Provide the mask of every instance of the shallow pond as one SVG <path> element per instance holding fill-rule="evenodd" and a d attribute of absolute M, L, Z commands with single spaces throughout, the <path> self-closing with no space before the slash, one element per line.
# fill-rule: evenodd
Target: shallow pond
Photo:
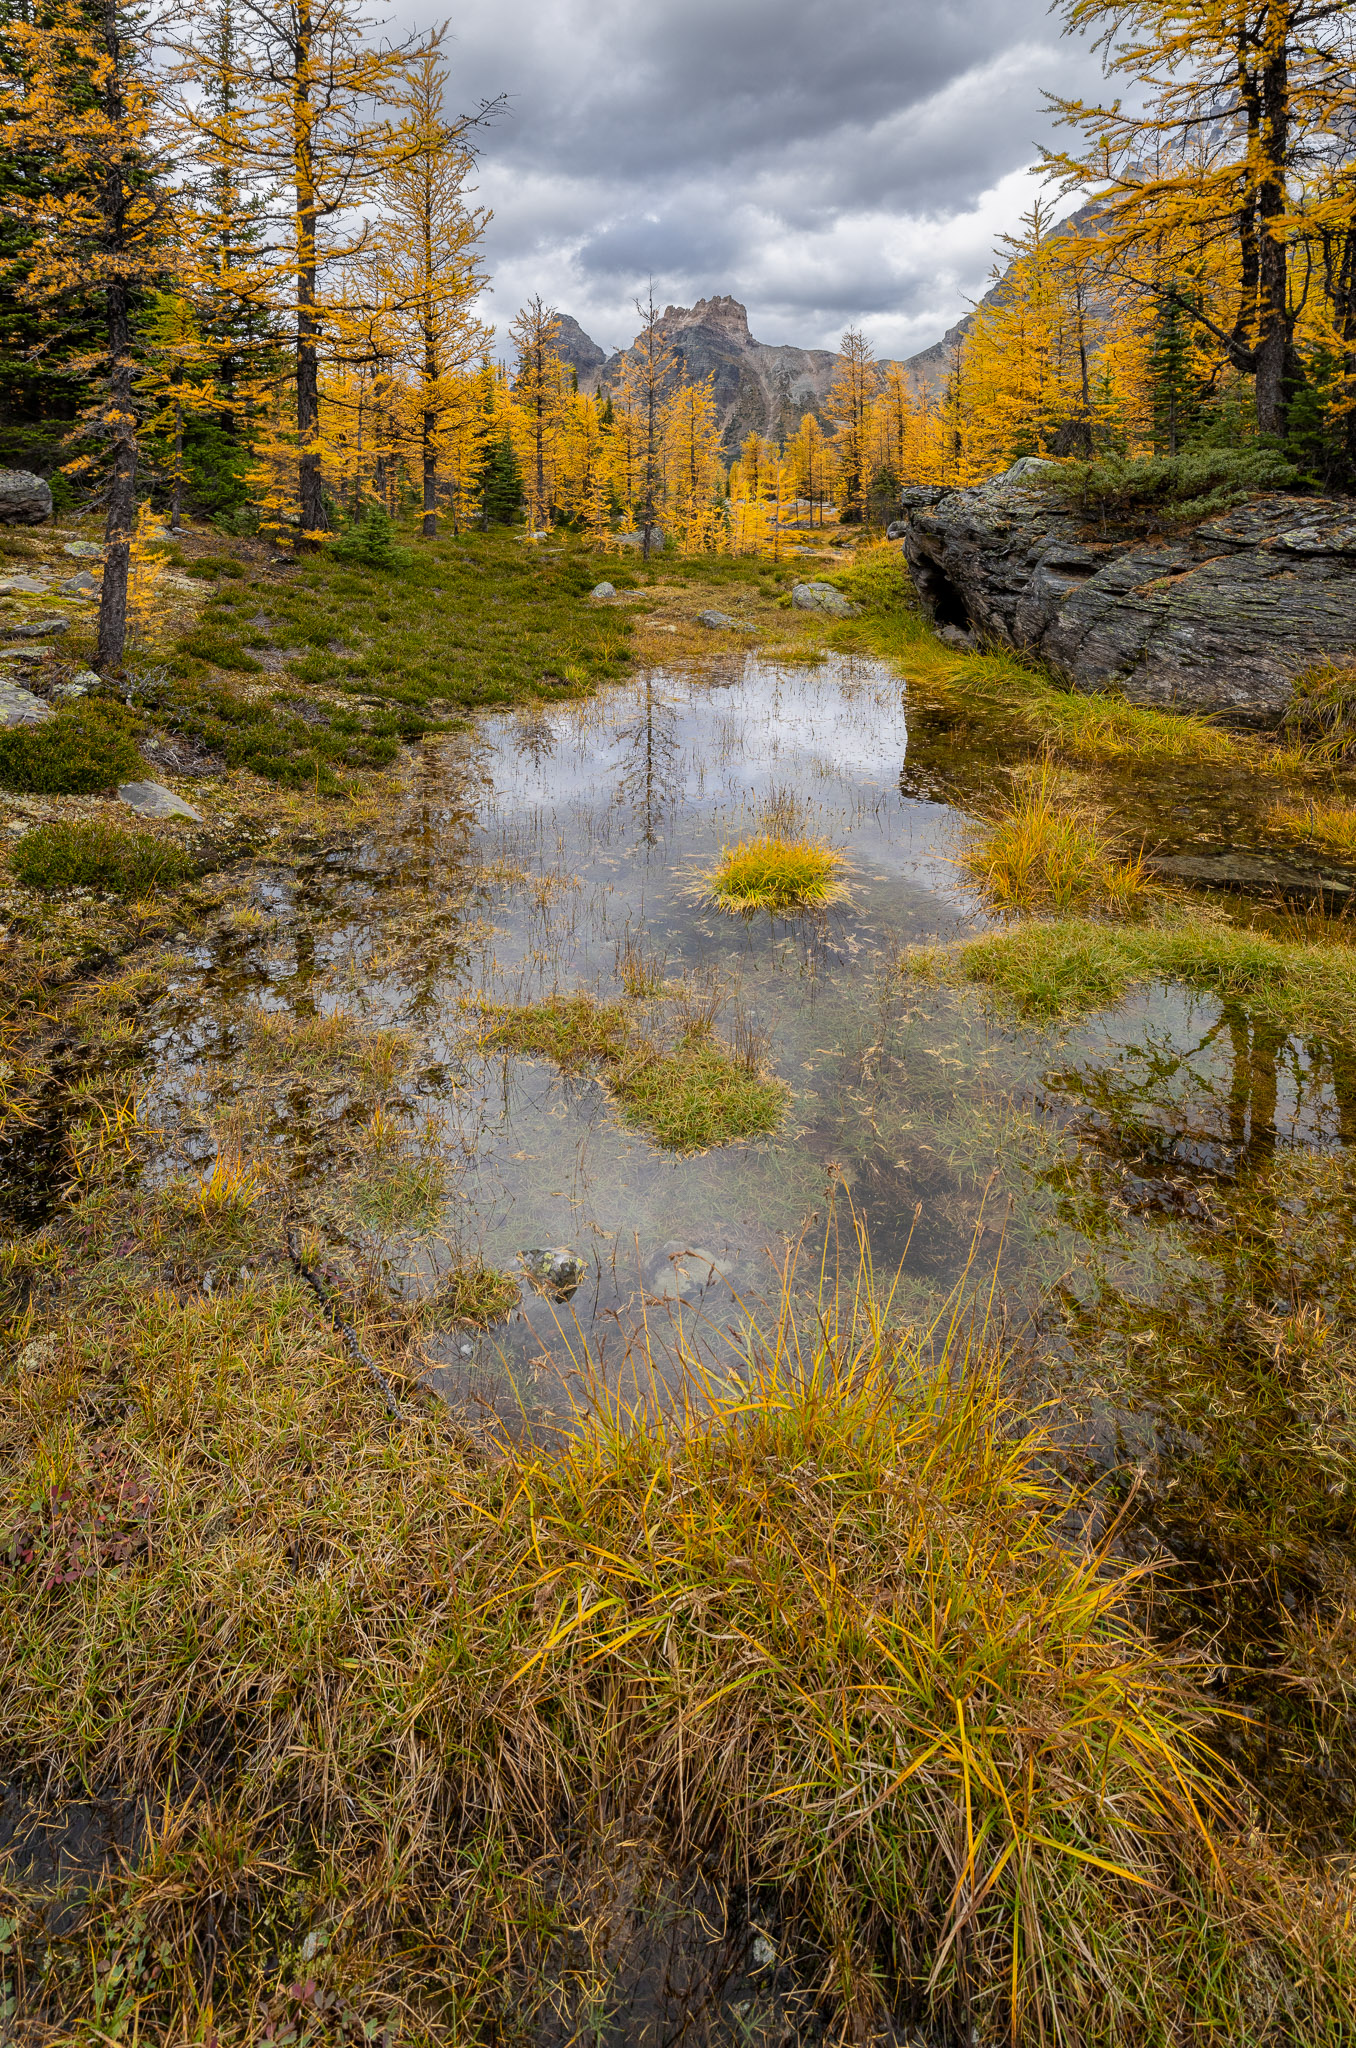
<path fill-rule="evenodd" d="M 1144 990 L 1089 1023 L 1058 1032 L 999 1022 L 976 996 L 918 971 L 918 952 L 982 928 L 983 912 L 955 866 L 962 816 L 909 790 L 907 686 L 885 666 L 853 659 L 785 669 L 749 657 L 712 674 L 657 674 L 578 704 L 483 717 L 471 736 L 426 745 L 398 809 L 348 853 L 256 880 L 254 918 L 197 950 L 160 1015 L 154 1050 L 156 1116 L 193 1155 L 211 1152 L 206 1127 L 246 1016 L 257 1006 L 304 1016 L 343 1010 L 417 1035 L 420 1070 L 401 1098 L 406 1127 L 436 1161 L 446 1199 L 415 1221 L 384 1210 L 375 1182 L 347 1222 L 405 1289 L 428 1289 L 451 1259 L 473 1253 L 516 1272 L 524 1249 L 569 1246 L 586 1270 L 568 1305 L 524 1287 L 518 1314 L 482 1338 L 458 1329 L 432 1342 L 439 1387 L 498 1405 L 549 1403 L 550 1371 L 583 1336 L 615 1356 L 640 1317 L 690 1303 L 717 1329 L 739 1323 L 739 1304 L 773 1290 L 788 1246 L 852 1208 L 868 1228 L 878 1273 L 899 1274 L 898 1308 L 926 1317 L 958 1282 L 999 1276 L 998 1304 L 1010 1330 L 1047 1328 L 1049 1306 L 1152 1302 L 1191 1275 L 1212 1286 L 1231 1207 L 1278 1155 L 1320 1161 L 1351 1137 L 1356 1080 L 1345 1049 L 1258 1030 L 1243 1011 L 1173 989 Z M 793 1095 L 776 1137 L 675 1157 L 623 1123 L 601 1077 L 481 1048 L 475 1002 L 520 1002 L 582 988 L 615 999 L 639 964 L 650 985 L 649 1013 L 713 1012 L 716 1034 L 752 1035 Z M 710 906 L 702 879 L 724 846 L 773 819 L 791 820 L 846 852 L 848 895 L 817 918 L 731 917 Z M 327 1136 L 346 1106 L 290 1087 L 269 1108 L 272 1142 L 295 1148 L 301 1178 L 324 1181 Z"/>

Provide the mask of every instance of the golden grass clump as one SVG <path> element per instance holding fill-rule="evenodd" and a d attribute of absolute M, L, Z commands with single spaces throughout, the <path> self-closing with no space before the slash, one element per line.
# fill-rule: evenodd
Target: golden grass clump
<path fill-rule="evenodd" d="M 841 878 L 844 856 L 824 843 L 805 837 L 788 837 L 770 832 L 722 849 L 721 858 L 707 877 L 711 899 L 723 910 L 744 915 L 764 909 L 776 914 L 825 907 L 846 893 Z"/>
<path fill-rule="evenodd" d="M 1086 811 L 1059 800 L 1054 773 L 1047 760 L 997 817 L 971 825 L 959 862 L 995 908 L 1007 911 L 1045 910 L 1060 913 L 1092 909 L 1123 917 L 1141 907 L 1150 885 L 1142 854 L 1127 860 L 1118 855 L 1096 819 Z"/>
<path fill-rule="evenodd" d="M 1119 1568 L 1084 1533 L 1094 1520 L 1055 1478 L 1052 1446 L 1004 1400 L 997 1361 L 959 1317 L 919 1339 L 892 1329 L 866 1259 L 847 1249 L 842 1277 L 803 1292 L 795 1273 L 743 1343 L 652 1357 L 643 1341 L 622 1384 L 579 1358 L 592 1393 L 559 1443 L 469 1436 L 414 1400 L 396 1436 L 363 1371 L 284 1272 L 212 1300 L 126 1286 L 126 1268 L 67 1270 L 54 1349 L 26 1310 L 24 1357 L 0 1381 L 0 1522 L 13 1535 L 0 1574 L 0 1748 L 35 1787 L 96 1786 L 145 1814 L 133 1854 L 54 1919 L 37 1878 L 7 1889 L 5 1971 L 16 2039 L 112 2038 L 110 1985 L 145 2040 L 194 2039 L 206 2014 L 222 2043 L 281 2038 L 307 1981 L 346 2038 L 530 2039 L 543 2006 L 571 2019 L 558 1873 L 586 1866 L 602 1817 L 728 1892 L 767 1886 L 825 1990 L 831 2032 L 864 2036 L 883 2007 L 939 2036 L 1089 2048 L 1203 2038 L 1333 2048 L 1347 2038 L 1354 1961 L 1349 1900 L 1336 1874 L 1309 1888 L 1235 1828 L 1187 1673 L 1134 1620 L 1136 1568 Z M 133 1211 L 123 1198 L 92 1225 L 120 1238 Z M 7 1285 L 33 1253 L 11 1247 L 0 1262 Z"/>
<path fill-rule="evenodd" d="M 584 993 L 548 998 L 536 1003 L 487 1007 L 483 1045 L 545 1057 L 568 1073 L 590 1065 L 598 1066 L 623 1119 L 668 1149 L 686 1153 L 773 1133 L 782 1121 L 790 1095 L 785 1083 L 763 1070 L 758 1044 L 744 1031 L 730 1047 L 713 1034 L 720 992 L 676 985 L 672 993 L 683 1020 L 670 1044 L 659 1043 L 641 1030 L 623 1002 L 602 1002 Z"/>
<path fill-rule="evenodd" d="M 1356 809 L 1350 805 L 1313 802 L 1301 806 L 1276 803 L 1266 814 L 1265 823 L 1274 830 L 1285 832 L 1348 860 L 1356 860 Z"/>

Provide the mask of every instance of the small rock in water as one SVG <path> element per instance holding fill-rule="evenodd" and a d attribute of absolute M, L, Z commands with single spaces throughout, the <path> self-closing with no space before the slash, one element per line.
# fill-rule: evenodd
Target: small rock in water
<path fill-rule="evenodd" d="M 611 582 L 603 581 L 594 587 L 590 593 L 591 597 L 600 599 L 613 597 L 617 594 L 615 587 Z"/>
<path fill-rule="evenodd" d="M 0 728 L 46 722 L 52 715 L 50 704 L 9 680 L 0 679 Z"/>
<path fill-rule="evenodd" d="M 792 603 L 795 608 L 822 612 L 833 616 L 844 617 L 855 615 L 857 609 L 839 590 L 821 581 L 794 585 L 792 593 Z"/>
<path fill-rule="evenodd" d="M 520 1260 L 533 1280 L 560 1296 L 567 1297 L 575 1291 L 585 1271 L 585 1260 L 567 1246 L 522 1249 L 519 1253 Z"/>
<path fill-rule="evenodd" d="M 203 822 L 202 815 L 164 786 L 153 782 L 135 782 L 118 786 L 119 798 L 141 814 L 154 817 L 182 817 L 199 824 Z"/>
<path fill-rule="evenodd" d="M 763 1969 L 776 1961 L 775 1947 L 765 1935 L 759 1932 L 755 1936 L 750 1948 L 750 1965 L 755 1969 Z"/>
<path fill-rule="evenodd" d="M 733 1261 L 719 1258 L 703 1247 L 691 1247 L 681 1240 L 672 1240 L 661 1247 L 652 1267 L 651 1293 L 662 1299 L 675 1300 L 702 1293 L 708 1288 L 730 1277 L 734 1270 Z"/>
<path fill-rule="evenodd" d="M 66 555 L 82 559 L 102 559 L 104 550 L 100 544 L 89 541 L 79 540 L 63 544 L 63 551 Z"/>

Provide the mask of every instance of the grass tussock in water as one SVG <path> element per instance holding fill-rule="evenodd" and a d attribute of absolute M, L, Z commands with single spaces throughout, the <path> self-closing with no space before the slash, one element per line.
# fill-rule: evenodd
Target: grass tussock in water
<path fill-rule="evenodd" d="M 822 908 L 845 894 L 841 878 L 844 856 L 824 843 L 804 837 L 785 837 L 770 832 L 722 849 L 721 858 L 708 877 L 711 899 L 723 910 L 745 914 L 765 910 L 775 913 Z"/>
<path fill-rule="evenodd" d="M 1285 738 L 1311 758 L 1334 763 L 1348 760 L 1356 751 L 1356 662 L 1324 662 L 1296 677 L 1281 729 Z"/>
<path fill-rule="evenodd" d="M 666 1148 L 685 1153 L 771 1134 L 781 1123 L 790 1094 L 784 1083 L 763 1071 L 756 1046 L 750 1041 L 731 1049 L 713 1034 L 714 1003 L 703 1009 L 687 1005 L 675 1040 L 662 1045 L 639 1029 L 625 1002 L 601 1002 L 585 994 L 550 997 L 538 1003 L 487 1007 L 484 1046 L 547 1058 L 567 1073 L 598 1065 L 625 1121 L 641 1129 Z"/>
<path fill-rule="evenodd" d="M 1270 828 L 1287 833 L 1348 860 L 1356 860 L 1356 808 L 1348 804 L 1323 803 L 1315 801 L 1302 805 L 1278 803 L 1267 812 L 1265 822 Z"/>
<path fill-rule="evenodd" d="M 59 821 L 35 828 L 23 836 L 11 855 L 10 864 L 17 881 L 28 887 L 46 892 L 82 887 L 128 896 L 142 896 L 161 886 L 173 886 L 194 871 L 192 856 L 171 840 L 148 833 L 130 834 L 101 823 L 68 823 Z"/>
<path fill-rule="evenodd" d="M 994 907 L 1006 911 L 1050 910 L 1060 914 L 1088 908 L 1122 916 L 1142 906 L 1150 885 L 1142 858 L 1122 859 L 1096 819 L 1083 809 L 1061 801 L 1052 769 L 1047 761 L 998 817 L 972 825 L 961 855 L 961 865 Z"/>
<path fill-rule="evenodd" d="M 393 1432 L 376 1393 L 288 1275 L 264 1272 L 215 1299 L 129 1284 L 127 1195 L 95 1189 L 78 1228 L 104 1259 L 76 1270 L 60 1237 L 7 1250 L 0 1278 L 30 1294 L 0 1393 L 0 1523 L 12 1533 L 0 1572 L 0 1749 L 34 1781 L 145 1798 L 140 1845 L 61 1921 L 44 1924 L 39 1885 L 7 1893 L 7 1967 L 19 2034 L 118 2038 L 135 2013 L 141 2039 L 191 2038 L 206 2005 L 223 2044 L 280 2035 L 291 1986 L 308 1977 L 356 2038 L 533 2040 L 563 1941 L 550 1873 L 582 1861 L 602 1808 L 725 1886 L 766 1885 L 823 1979 L 832 2028 L 865 2029 L 883 2006 L 941 2033 L 1074 2047 L 1205 2036 L 1268 2044 L 1340 2042 L 1352 1983 L 1351 1939 L 1333 1886 L 1321 1901 L 1234 1826 L 1185 1675 L 1134 1623 L 1135 1579 L 1089 1545 L 1043 1439 L 1005 1404 L 995 1363 L 957 1323 L 920 1344 L 889 1329 L 866 1264 L 805 1300 L 789 1287 L 722 1373 L 686 1352 L 681 1397 L 656 1410 L 644 1356 L 625 1396 L 597 1394 L 561 1445 L 472 1441 L 417 1406 Z"/>
<path fill-rule="evenodd" d="M 1290 1030 L 1345 1033 L 1356 1006 L 1356 952 L 1343 945 L 1296 942 L 1194 919 L 1157 926 L 1120 927 L 1074 918 L 1025 924 L 966 943 L 953 956 L 963 978 L 985 985 L 1020 1012 L 1038 1018 L 1085 1015 L 1119 1002 L 1132 988 L 1156 981 L 1176 983 L 1223 1001 L 1244 1003 L 1252 1017 Z"/>

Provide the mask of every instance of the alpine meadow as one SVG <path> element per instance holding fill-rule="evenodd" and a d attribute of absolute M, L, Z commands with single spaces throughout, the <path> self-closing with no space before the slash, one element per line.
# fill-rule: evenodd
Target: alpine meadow
<path fill-rule="evenodd" d="M 343 0 L 0 0 L 0 2006 L 0 2048 L 832 2048 L 1351 2048 L 1356 1996 L 1356 0 L 1022 0 L 673 10 L 482 0 L 429 24 Z"/>

